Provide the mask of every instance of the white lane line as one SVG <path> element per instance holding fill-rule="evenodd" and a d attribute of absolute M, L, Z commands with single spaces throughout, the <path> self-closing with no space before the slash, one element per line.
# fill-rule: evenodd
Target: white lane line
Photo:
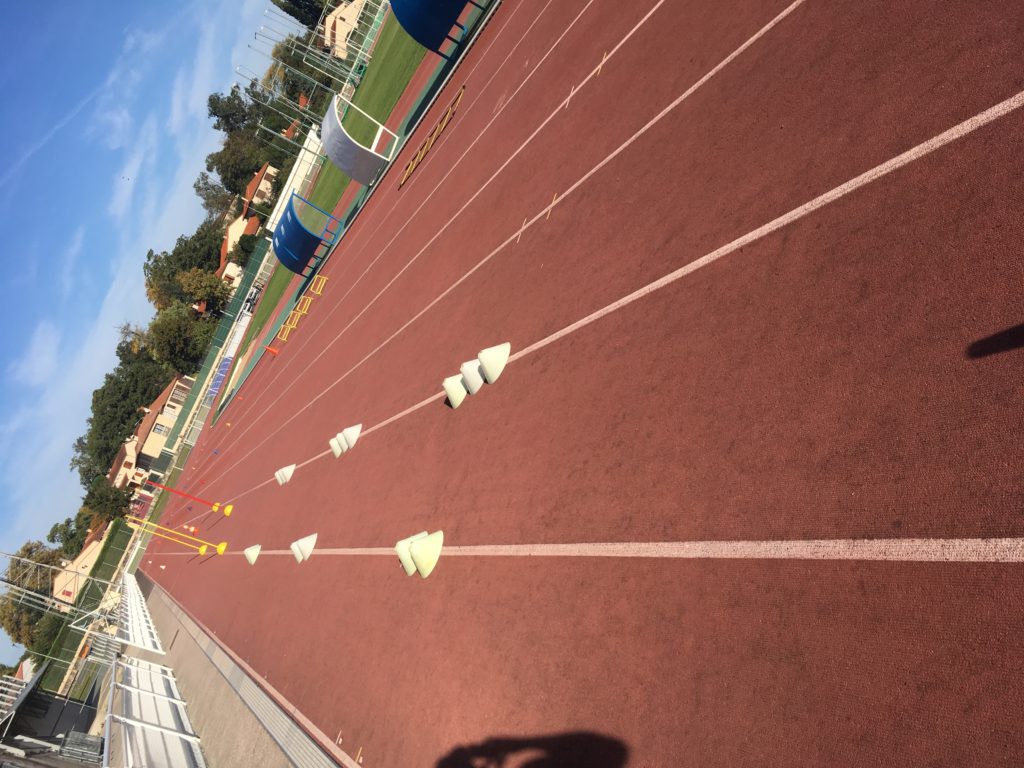
<path fill-rule="evenodd" d="M 305 335 L 299 342 L 297 352 L 304 348 L 307 341 L 314 339 L 316 333 L 334 314 L 358 283 L 377 262 L 385 252 L 400 235 L 420 211 L 455 170 L 460 163 L 464 159 L 511 102 L 565 37 L 574 25 L 591 6 L 596 0 L 589 0 L 586 4 L 566 27 L 540 60 L 521 82 L 503 106 L 474 138 L 459 157 L 449 166 L 448 170 L 427 196 L 411 214 L 405 218 L 402 224 L 395 232 L 389 241 L 382 247 L 377 255 L 356 280 L 332 307 L 319 323 L 313 328 L 311 333 Z M 339 332 L 337 336 L 325 345 L 315 358 L 305 366 L 307 368 L 317 362 L 326 352 L 348 329 L 376 300 L 381 294 L 377 294 L 371 301 L 353 320 Z M 625 37 L 620 40 L 613 52 L 623 45 L 629 38 L 665 0 L 659 0 L 656 4 L 637 24 L 635 28 Z M 511 52 L 484 85 L 480 93 L 469 105 L 467 109 L 473 106 L 482 98 L 483 92 L 498 73 L 511 56 Z M 284 390 L 273 400 L 264 407 L 262 414 L 266 414 L 294 385 L 294 381 L 285 386 Z M 267 392 L 272 385 L 288 370 L 288 359 L 286 364 L 277 370 L 274 376 L 262 392 Z M 255 420 L 233 436 L 236 442 L 240 441 L 243 435 L 248 432 Z M 540 12 L 535 17 L 526 31 L 517 43 L 515 47 L 519 45 L 529 32 L 540 17 Z M 540 131 L 539 127 L 516 152 L 517 153 L 523 149 L 530 140 Z M 446 132 L 435 146 L 441 146 L 450 135 L 450 132 Z M 463 211 L 461 209 L 443 226 L 442 231 Z M 540 127 L 542 128 L 556 113 L 560 107 L 556 108 Z M 383 225 L 384 220 L 380 223 L 370 236 L 370 240 Z M 261 397 L 257 396 L 255 400 L 248 403 L 251 409 Z M 425 250 L 426 246 L 413 257 L 413 262 Z M 548 0 L 541 13 L 551 4 L 552 0 Z M 397 200 L 396 203 L 384 218 L 392 212 L 397 205 Z M 411 265 L 412 260 L 403 268 L 403 272 Z M 494 177 L 493 175 L 484 185 L 490 184 Z M 384 288 L 390 287 L 393 280 Z M 440 233 L 431 239 L 431 243 Z M 365 251 L 365 243 L 361 248 Z M 244 416 L 245 411 L 238 416 Z M 477 194 L 483 191 L 482 187 Z"/>
<path fill-rule="evenodd" d="M 1002 102 L 858 176 L 692 262 L 652 282 L 528 346 L 510 355 L 509 362 L 515 362 L 656 291 L 746 246 L 872 182 L 984 126 L 1024 105 L 1024 90 Z M 434 305 L 518 235 L 509 238 L 487 257 L 354 366 L 326 389 L 324 393 L 350 374 Z M 368 435 L 444 397 L 442 392 L 430 396 L 364 431 L 363 436 Z M 550 205 L 537 214 L 525 228 L 531 226 L 544 216 Z M 564 194 L 557 197 L 559 203 L 580 185 L 579 181 Z M 327 454 L 325 452 L 306 461 L 305 465 Z M 251 487 L 245 494 L 257 489 Z"/>
<path fill-rule="evenodd" d="M 654 292 L 758 240 L 915 161 L 1010 113 L 1024 105 L 1024 90 L 969 119 L 846 182 L 680 268 L 517 352 L 510 357 L 510 362 L 530 354 L 629 304 Z M 587 177 L 584 177 L 565 193 L 570 194 Z M 529 222 L 531 226 L 539 219 L 539 215 Z"/>
<path fill-rule="evenodd" d="M 510 236 L 396 331 L 353 366 L 288 416 L 276 429 L 250 448 L 246 453 L 216 477 L 222 477 L 269 440 L 288 424 L 314 405 L 347 377 L 472 275 L 518 236 L 514 233 Z M 730 62 L 802 4 L 804 0 L 794 2 L 670 104 L 637 132 L 556 199 L 559 204 L 598 170 L 623 151 Z M 551 114 L 477 191 L 376 295 L 324 348 L 308 366 L 313 365 L 412 264 L 504 169 L 556 114 L 557 110 Z M 543 217 L 557 203 L 553 201 L 518 231 L 519 235 Z M 660 1 L 608 55 L 613 55 L 664 0 Z M 264 410 L 265 415 L 286 393 L 295 382 L 286 387 Z M 255 419 L 238 436 L 238 440 L 259 420 Z M 596 69 L 581 83 L 581 87 L 594 76 Z"/>
<path fill-rule="evenodd" d="M 481 545 L 445 545 L 441 557 L 583 557 L 616 558 L 781 560 L 825 560 L 968 563 L 973 562 L 1009 563 L 1024 562 L 1024 538 L 912 538 L 908 539 L 843 539 L 736 541 L 629 542 Z M 313 556 L 381 556 L 396 557 L 393 547 L 355 547 L 351 548 L 316 548 Z M 260 556 L 294 556 L 290 549 L 274 550 L 263 549 Z M 160 553 L 160 555 L 192 557 L 193 553 Z M 243 555 L 242 551 L 227 551 L 226 555 Z"/>
<path fill-rule="evenodd" d="M 533 13 L 530 24 L 487 80 L 477 89 L 478 93 L 461 110 L 462 114 L 468 113 L 482 98 L 484 93 L 491 83 L 501 72 L 505 66 L 554 0 L 547 0 L 544 6 Z M 367 235 L 359 234 L 365 242 L 358 242 L 345 247 L 348 261 L 364 251 L 377 233 L 381 229 L 400 202 L 400 198 L 396 198 L 391 207 L 380 219 L 375 228 Z M 495 31 L 490 43 L 482 50 L 470 69 L 461 77 L 468 81 L 483 62 L 487 54 L 518 12 L 526 3 L 517 4 L 505 19 L 503 26 Z M 245 408 L 234 415 L 236 419 L 243 418 L 256 406 L 258 402 L 289 367 L 290 363 L 296 358 L 292 355 L 286 358 L 283 366 L 277 368 L 269 382 L 247 403 Z M 324 315 L 317 325 L 312 328 L 312 332 L 300 336 L 293 351 L 296 355 L 316 338 L 316 332 L 330 319 L 348 292 L 342 298 Z M 446 132 L 434 145 L 441 146 L 448 134 Z M 335 278 L 344 274 L 345 264 L 342 270 Z M 276 402 L 276 400 L 269 404 L 264 412 Z M 240 439 L 241 434 L 237 434 L 235 439 Z M 532 76 L 532 72 L 527 75 L 527 79 Z M 407 218 L 402 228 L 409 222 Z M 460 162 L 465 153 L 456 162 Z M 242 433 L 248 431 L 243 428 Z M 479 134 L 474 141 L 480 138 Z M 437 186 L 430 194 L 436 191 Z"/>

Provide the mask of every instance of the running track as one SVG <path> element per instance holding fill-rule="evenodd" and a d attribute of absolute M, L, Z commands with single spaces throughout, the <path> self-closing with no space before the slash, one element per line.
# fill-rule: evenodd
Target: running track
<path fill-rule="evenodd" d="M 593 748 L 588 757 L 553 764 L 594 766 L 1018 765 L 1024 750 L 1020 677 L 1024 533 L 1021 453 L 1023 331 L 1020 186 L 1024 173 L 1024 18 L 1003 2 L 651 2 L 506 0 L 422 125 L 426 134 L 459 87 L 467 88 L 456 118 L 403 189 L 390 174 L 325 268 L 328 289 L 276 359 L 265 356 L 218 424 L 204 431 L 181 482 L 186 489 L 237 504 L 231 519 L 202 519 L 202 533 L 231 543 L 231 554 L 199 560 L 153 545 L 144 568 L 326 739 L 368 766 L 434 766 L 454 749 L 494 738 L 597 734 L 535 743 L 515 757 Z M 516 354 L 502 378 L 453 412 L 439 402 L 440 382 L 482 347 L 508 340 Z M 407 579 L 385 547 L 420 529 L 443 529 L 451 548 L 429 580 Z M 367 429 L 357 448 L 338 461 L 322 455 L 330 435 L 358 421 Z M 288 542 L 315 530 L 321 551 L 300 567 L 286 552 Z M 272 482 L 274 469 L 310 459 L 284 488 Z M 270 550 L 251 568 L 237 553 L 254 542 Z M 195 518 L 198 510 L 171 506 L 171 525 Z M 592 543 L 638 545 L 614 557 Z"/>

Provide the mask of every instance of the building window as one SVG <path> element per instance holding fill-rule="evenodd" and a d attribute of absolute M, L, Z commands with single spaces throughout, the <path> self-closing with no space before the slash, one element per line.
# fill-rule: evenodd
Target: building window
<path fill-rule="evenodd" d="M 182 382 L 178 382 L 173 389 L 169 398 L 170 402 L 178 406 L 182 405 L 187 397 L 191 388 L 191 384 L 185 384 Z"/>

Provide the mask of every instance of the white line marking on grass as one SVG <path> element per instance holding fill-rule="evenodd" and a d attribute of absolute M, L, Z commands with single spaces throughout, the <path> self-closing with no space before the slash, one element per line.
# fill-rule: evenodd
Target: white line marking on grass
<path fill-rule="evenodd" d="M 445 545 L 441 557 L 555 557 L 697 559 L 868 561 L 978 563 L 1024 563 L 1024 538 L 910 538 L 906 539 L 845 539 L 733 541 L 631 542 L 618 542 L 481 545 Z M 394 547 L 316 548 L 312 557 L 351 556 L 379 556 L 396 557 Z M 290 549 L 273 550 L 263 549 L 260 556 L 294 556 Z M 161 555 L 193 557 L 195 553 L 166 552 Z M 243 555 L 242 551 L 227 551 L 226 555 Z"/>

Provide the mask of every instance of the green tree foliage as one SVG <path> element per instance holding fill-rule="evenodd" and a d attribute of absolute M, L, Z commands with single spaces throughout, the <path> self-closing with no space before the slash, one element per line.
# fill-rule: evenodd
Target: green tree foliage
<path fill-rule="evenodd" d="M 275 5 L 302 25 L 312 29 L 319 23 L 324 7 L 324 3 L 317 0 L 271 0 Z"/>
<path fill-rule="evenodd" d="M 253 252 L 258 241 L 257 235 L 242 235 L 235 246 L 229 254 L 229 260 L 243 267 L 247 265 L 249 258 Z"/>
<path fill-rule="evenodd" d="M 35 630 L 37 623 L 43 618 L 43 612 L 19 603 L 6 594 L 0 597 L 0 624 L 13 642 L 35 649 Z M 51 583 L 50 574 L 43 569 L 37 572 L 26 571 L 23 565 L 12 562 L 7 571 L 5 578 L 27 589 L 43 595 L 50 595 Z M 62 558 L 59 550 L 46 547 L 41 541 L 28 541 L 14 555 L 46 565 L 59 566 Z"/>
<path fill-rule="evenodd" d="M 128 511 L 131 498 L 131 491 L 119 489 L 110 484 L 105 477 L 97 477 L 90 485 L 83 500 L 83 504 L 100 518 L 107 520 L 122 516 Z"/>
<path fill-rule="evenodd" d="M 178 280 L 187 297 L 194 302 L 206 302 L 208 312 L 213 313 L 219 312 L 227 304 L 232 294 L 232 287 L 214 273 L 198 268 L 194 268 L 188 271 L 179 273 Z"/>
<path fill-rule="evenodd" d="M 171 380 L 173 375 L 169 369 L 155 360 L 146 347 L 140 345 L 139 339 L 134 337 L 123 338 L 117 349 L 119 363 L 113 371 L 105 376 L 103 383 L 92 395 L 91 414 L 87 422 L 87 432 L 74 441 L 71 468 L 77 470 L 84 489 L 89 490 L 97 477 L 105 477 L 115 456 L 126 438 L 130 436 L 143 415 L 139 409 L 150 404 Z M 94 511 L 100 511 L 86 503 Z"/>
<path fill-rule="evenodd" d="M 64 558 L 72 559 L 78 555 L 82 548 L 90 530 L 96 526 L 101 525 L 103 521 L 102 517 L 98 516 L 88 507 L 82 506 L 74 518 L 70 517 L 53 525 L 47 536 L 47 541 L 57 546 Z"/>
<path fill-rule="evenodd" d="M 236 196 L 221 185 L 218 180 L 213 179 L 207 172 L 202 171 L 195 181 L 193 187 L 207 213 L 207 219 L 218 219 L 231 210 L 235 201 Z"/>
<path fill-rule="evenodd" d="M 229 134 L 221 149 L 207 156 L 206 161 L 206 169 L 211 172 L 216 172 L 225 188 L 235 194 L 243 194 L 254 173 L 264 164 L 267 153 L 267 147 L 259 142 L 254 131 L 242 130 Z"/>
<path fill-rule="evenodd" d="M 177 279 L 178 274 L 196 267 L 211 271 L 219 268 L 221 243 L 223 239 L 223 227 L 219 221 L 207 220 L 202 223 L 192 235 L 179 237 L 173 249 L 169 252 L 156 253 L 150 249 L 143 267 L 147 296 L 159 312 L 174 302 L 185 302 L 188 298 Z"/>
<path fill-rule="evenodd" d="M 214 128 L 227 134 L 251 128 L 259 117 L 258 112 L 251 101 L 244 97 L 239 86 L 235 84 L 227 94 L 215 93 L 208 96 L 208 116 L 214 119 Z"/>
<path fill-rule="evenodd" d="M 198 370 L 204 358 L 215 329 L 215 323 L 208 319 L 199 319 L 191 307 L 181 302 L 175 302 L 158 313 L 149 327 L 148 338 L 150 350 L 156 359 L 168 365 L 181 374 L 191 374 Z"/>
<path fill-rule="evenodd" d="M 333 78 L 320 66 L 313 67 L 303 56 L 308 36 L 301 37 L 289 36 L 286 40 L 275 45 L 272 51 L 272 57 L 280 64 L 275 64 L 268 68 L 261 84 L 264 89 L 286 96 L 292 104 L 298 104 L 300 95 L 317 99 L 317 104 L 309 106 L 311 110 L 321 112 L 325 109 L 333 91 L 341 86 L 341 80 Z M 253 89 L 256 83 L 250 83 L 247 91 L 253 99 Z M 282 110 L 297 117 L 289 106 Z M 259 101 L 267 101 L 264 97 Z M 335 73 L 336 78 L 341 73 Z"/>

